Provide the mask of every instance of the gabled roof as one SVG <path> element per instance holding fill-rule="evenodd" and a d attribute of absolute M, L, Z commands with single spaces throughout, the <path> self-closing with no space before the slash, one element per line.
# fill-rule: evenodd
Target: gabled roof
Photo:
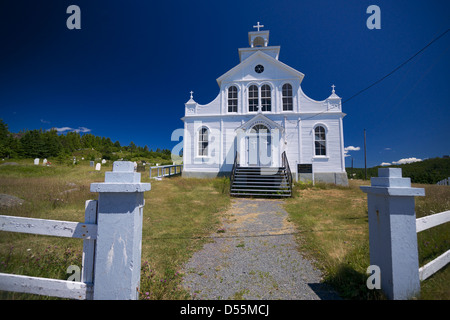
<path fill-rule="evenodd" d="M 258 113 L 258 114 L 234 130 L 236 131 L 240 129 L 245 131 L 257 124 L 263 124 L 268 126 L 271 130 L 275 129 L 279 129 L 282 133 L 285 130 L 282 126 L 270 119 L 262 113 Z"/>
<path fill-rule="evenodd" d="M 216 79 L 220 87 L 222 82 L 222 81 L 228 78 L 243 68 L 247 67 L 248 65 L 253 63 L 257 59 L 261 58 L 266 60 L 271 63 L 281 68 L 290 73 L 295 77 L 300 78 L 300 83 L 303 78 L 304 74 L 300 72 L 272 57 L 259 50 L 252 55 L 230 70 L 218 78 Z"/>

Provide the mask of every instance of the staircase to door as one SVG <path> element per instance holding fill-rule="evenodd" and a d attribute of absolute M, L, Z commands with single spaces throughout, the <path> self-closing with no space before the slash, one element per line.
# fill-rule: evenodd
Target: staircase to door
<path fill-rule="evenodd" d="M 230 195 L 235 196 L 248 196 L 271 197 L 290 197 L 292 194 L 292 176 L 285 153 L 283 151 L 282 158 L 282 167 L 242 167 L 238 165 L 239 154 L 237 152 L 230 179 Z"/>

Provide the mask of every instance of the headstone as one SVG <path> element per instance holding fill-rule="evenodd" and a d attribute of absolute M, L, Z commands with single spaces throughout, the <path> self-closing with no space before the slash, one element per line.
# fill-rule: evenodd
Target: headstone
<path fill-rule="evenodd" d="M 99 163 L 97 163 L 95 169 L 95 170 L 100 171 L 101 169 L 101 164 Z"/>
<path fill-rule="evenodd" d="M 104 164 L 106 163 L 106 160 L 104 159 L 102 159 L 101 163 Z"/>
<path fill-rule="evenodd" d="M 39 158 L 35 158 L 34 161 L 34 165 L 39 165 Z"/>
<path fill-rule="evenodd" d="M 45 166 L 47 163 L 48 162 L 47 159 L 43 159 L 43 165 Z"/>
<path fill-rule="evenodd" d="M 90 161 L 90 167 L 94 167 L 95 164 L 94 161 Z"/>

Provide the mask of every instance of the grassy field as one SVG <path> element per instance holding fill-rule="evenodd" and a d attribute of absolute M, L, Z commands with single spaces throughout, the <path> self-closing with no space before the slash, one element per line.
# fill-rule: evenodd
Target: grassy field
<path fill-rule="evenodd" d="M 294 197 L 286 201 L 285 206 L 292 220 L 297 226 L 300 232 L 298 239 L 301 249 L 314 259 L 325 274 L 325 281 L 335 287 L 345 299 L 385 299 L 379 291 L 367 289 L 366 284 L 367 277 L 366 270 L 370 263 L 368 233 L 367 203 L 366 196 L 358 187 L 362 185 L 369 185 L 369 181 L 353 180 L 348 188 L 322 184 L 296 184 Z M 418 233 L 419 259 L 420 267 L 448 250 L 450 246 L 450 223 Z M 412 185 L 425 188 L 425 197 L 416 197 L 416 216 L 420 217 L 450 209 L 450 187 L 445 187 L 433 185 Z M 421 294 L 420 299 L 450 299 L 450 270 L 448 266 L 421 283 Z"/>
<path fill-rule="evenodd" d="M 141 182 L 151 182 L 152 190 L 145 193 L 144 222 L 143 230 L 142 253 L 141 299 L 184 299 L 189 297 L 179 286 L 181 278 L 179 271 L 182 264 L 189 258 L 193 251 L 199 249 L 206 240 L 202 236 L 215 231 L 219 213 L 227 208 L 230 201 L 224 179 L 216 179 L 204 180 L 175 177 L 161 181 L 149 180 L 148 172 L 141 174 Z M 24 204 L 9 208 L 1 207 L 0 214 L 69 221 L 84 221 L 84 204 L 86 200 L 99 198 L 97 194 L 89 191 L 91 182 L 104 182 L 104 173 L 112 169 L 111 165 L 104 165 L 99 173 L 87 165 L 66 166 L 66 165 L 47 167 L 30 165 L 31 161 L 18 161 L 19 165 L 11 166 L 0 166 L 0 193 L 16 196 L 24 200 Z M 67 279 L 66 268 L 71 265 L 81 266 L 82 240 L 4 232 L 0 232 L 0 272 L 61 279 Z M 49 298 L 35 295 L 0 292 L 0 299 L 45 299 Z"/>
<path fill-rule="evenodd" d="M 189 295 L 180 286 L 181 279 L 180 268 L 186 260 L 208 240 L 207 236 L 218 231 L 219 216 L 231 205 L 228 193 L 229 182 L 226 178 L 208 179 L 188 179 L 176 177 L 160 181 L 150 180 L 147 172 L 142 174 L 142 182 L 151 182 L 152 190 L 145 193 L 144 219 L 142 249 L 141 299 L 188 299 Z M 325 282 L 332 284 L 345 299 L 384 299 L 379 292 L 368 290 L 366 286 L 366 270 L 369 265 L 369 255 L 366 195 L 358 187 L 369 182 L 351 180 L 349 188 L 322 184 L 311 185 L 296 184 L 293 197 L 285 200 L 285 207 L 299 230 L 298 239 L 301 250 L 316 261 L 318 267 L 325 271 Z M 13 195 L 25 200 L 23 204 L 9 208 L 0 208 L 0 214 L 70 221 L 84 221 L 84 202 L 89 199 L 97 199 L 97 194 L 89 191 L 91 182 L 104 182 L 105 171 L 111 171 L 111 164 L 103 165 L 100 173 L 92 169 L 87 162 L 76 166 L 58 165 L 47 167 L 31 165 L 32 160 L 20 160 L 15 166 L 0 165 L 0 193 Z M 4 232 L 0 232 L 0 272 L 61 279 L 67 279 L 66 268 L 71 265 L 81 266 L 82 240 Z M 420 266 L 425 264 L 450 248 L 450 223 L 418 234 Z M 418 217 L 450 209 L 450 187 L 427 185 L 414 185 L 425 188 L 426 196 L 416 198 L 416 212 Z M 421 284 L 422 290 L 420 299 L 450 299 L 450 270 L 448 266 Z M 49 299 L 45 297 L 17 293 L 0 292 L 0 299 Z"/>

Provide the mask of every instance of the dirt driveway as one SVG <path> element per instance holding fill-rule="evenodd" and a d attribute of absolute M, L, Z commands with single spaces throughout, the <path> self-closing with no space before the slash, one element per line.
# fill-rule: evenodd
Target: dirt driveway
<path fill-rule="evenodd" d="M 232 202 L 232 206 L 226 214 L 222 224 L 223 233 L 218 233 L 213 242 L 206 244 L 203 249 L 195 253 L 188 263 L 184 267 L 183 286 L 189 291 L 194 299 L 208 299 L 212 300 L 227 299 L 251 299 L 264 300 L 281 299 L 286 300 L 290 299 L 303 300 L 340 299 L 335 293 L 320 282 L 322 276 L 319 270 L 315 269 L 310 261 L 304 259 L 298 251 L 296 242 L 293 234 L 297 232 L 293 224 L 288 221 L 288 215 L 282 206 L 282 200 L 254 199 L 234 198 Z"/>

